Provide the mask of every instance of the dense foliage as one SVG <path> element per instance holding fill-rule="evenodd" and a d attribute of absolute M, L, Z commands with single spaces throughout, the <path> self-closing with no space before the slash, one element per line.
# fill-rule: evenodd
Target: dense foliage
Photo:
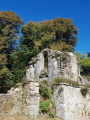
<path fill-rule="evenodd" d="M 89 51 L 88 53 L 88 57 L 86 57 L 86 55 L 80 52 L 76 52 L 75 54 L 79 63 L 81 69 L 81 73 L 82 75 L 86 75 L 90 76 L 90 62 Z"/>
<path fill-rule="evenodd" d="M 49 86 L 47 81 L 45 80 L 43 81 L 41 81 L 39 87 L 39 89 L 40 95 L 46 99 L 50 99 L 51 97 L 50 93 L 51 95 L 51 93 L 49 89 Z"/>
<path fill-rule="evenodd" d="M 55 104 L 52 100 L 53 94 L 52 95 L 53 89 L 50 88 L 52 88 L 49 84 L 47 80 L 44 80 L 40 82 L 39 86 L 39 90 L 41 99 L 40 104 L 40 112 L 44 113 L 48 113 L 48 115 L 52 118 L 54 118 L 56 116 L 55 111 Z"/>
<path fill-rule="evenodd" d="M 90 77 L 90 58 L 86 58 L 83 60 L 81 60 L 81 73 L 84 75 L 89 75 Z"/>
<path fill-rule="evenodd" d="M 61 83 L 67 83 L 72 86 L 79 86 L 79 82 L 77 81 L 72 81 L 68 79 L 57 77 L 59 78 L 56 78 L 54 79 L 52 84 L 52 88 L 55 86 L 60 84 Z"/>
<path fill-rule="evenodd" d="M 42 112 L 48 112 L 50 109 L 50 102 L 46 101 L 40 103 L 40 108 Z"/>
<path fill-rule="evenodd" d="M 19 29 L 21 24 L 23 24 L 23 22 L 21 18 L 15 13 L 11 11 L 7 11 L 7 12 L 2 11 L 1 13 L 0 11 L 0 92 L 6 92 L 14 83 L 12 79 L 14 79 L 11 77 L 13 76 L 11 71 L 10 73 L 11 66 L 11 62 L 9 65 L 10 59 L 10 54 L 14 51 L 17 38 L 18 38 Z"/>
<path fill-rule="evenodd" d="M 88 52 L 88 57 L 90 57 L 90 52 Z"/>
<path fill-rule="evenodd" d="M 43 50 L 41 49 L 48 48 L 57 49 L 65 51 L 74 51 L 74 47 L 75 47 L 77 43 L 77 39 L 78 31 L 77 27 L 74 26 L 73 21 L 72 19 L 68 19 L 62 18 L 61 17 L 56 19 L 51 20 L 38 23 L 36 21 L 36 23 L 32 21 L 31 21 L 27 24 L 23 26 L 21 30 L 23 34 L 22 41 L 21 39 L 21 44 L 26 45 L 30 50 L 32 49 L 36 49 L 38 51 Z"/>
<path fill-rule="evenodd" d="M 24 75 L 26 70 L 28 66 L 28 64 L 31 58 L 36 56 L 42 49 L 47 48 L 57 49 L 63 51 L 74 51 L 74 47 L 76 46 L 77 42 L 78 29 L 74 26 L 73 21 L 72 19 L 58 18 L 52 20 L 41 22 L 36 22 L 36 23 L 32 21 L 29 22 L 25 25 L 23 25 L 23 20 L 15 13 L 11 11 L 6 11 L 8 12 L 2 11 L 0 13 L 0 92 L 7 92 L 8 88 L 9 89 L 15 84 L 22 81 L 22 78 L 24 78 Z M 19 39 L 18 35 L 20 31 L 20 27 L 22 26 L 21 30 L 22 34 L 22 37 Z"/>
<path fill-rule="evenodd" d="M 0 93 L 5 92 L 6 92 L 14 85 L 19 82 L 23 82 L 21 81 L 24 80 L 24 76 L 30 60 L 31 58 L 36 56 L 39 52 L 45 48 L 49 48 L 57 50 L 65 51 L 69 51 L 74 52 L 74 49 L 77 44 L 77 39 L 78 31 L 77 27 L 73 24 L 73 20 L 71 19 L 61 18 L 61 17 L 51 20 L 40 22 L 35 22 L 31 21 L 29 22 L 25 25 L 23 25 L 23 20 L 15 13 L 11 11 L 6 11 L 8 12 L 2 11 L 0 13 Z M 86 55 L 79 52 L 76 52 L 76 55 L 78 60 L 80 64 L 81 70 L 81 74 L 90 76 L 90 52 L 88 52 L 88 57 L 86 57 Z M 40 92 L 41 96 L 47 99 L 50 99 L 51 96 L 49 95 L 51 94 L 46 81 L 44 81 L 40 83 Z M 19 38 L 18 35 L 20 31 L 20 27 L 21 29 L 22 35 L 23 36 Z M 47 67 L 47 59 L 45 59 L 45 63 Z M 58 81 L 57 79 L 57 83 L 58 85 Z M 69 83 L 72 84 L 74 83 Z"/>

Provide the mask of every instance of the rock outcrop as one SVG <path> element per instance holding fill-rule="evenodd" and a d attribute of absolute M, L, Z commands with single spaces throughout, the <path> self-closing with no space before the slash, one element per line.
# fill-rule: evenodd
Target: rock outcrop
<path fill-rule="evenodd" d="M 8 94 L 0 94 L 0 114 L 2 114 L 7 113 L 5 114 L 11 115 L 22 114 L 22 113 L 29 116 L 31 118 L 37 118 L 39 114 L 39 105 L 40 101 L 39 88 L 39 83 L 38 81 L 34 82 L 36 81 L 29 81 L 27 85 L 26 83 L 26 88 L 22 88 L 22 85 L 21 84 L 17 84 L 15 87 L 11 88 L 12 89 L 8 91 Z"/>
<path fill-rule="evenodd" d="M 39 82 L 31 81 L 28 86 L 27 95 L 26 99 L 27 107 L 27 113 L 25 113 L 31 117 L 29 118 L 34 118 L 38 117 L 39 113 L 39 105 L 40 101 L 39 90 Z"/>
<path fill-rule="evenodd" d="M 0 94 L 0 114 L 2 114 L 6 113 L 10 115 L 13 115 L 19 113 L 25 114 L 29 116 L 31 118 L 37 118 L 39 114 L 40 99 L 39 90 L 39 83 L 43 80 L 47 80 L 49 83 L 49 87 L 51 87 L 53 80 L 58 77 L 63 78 L 65 78 L 71 80 L 70 82 L 72 82 L 73 80 L 74 84 L 77 80 L 80 83 L 85 84 L 89 84 L 90 82 L 86 79 L 82 78 L 80 75 L 80 71 L 77 60 L 74 54 L 70 52 L 63 52 L 54 50 L 46 49 L 39 53 L 36 58 L 33 58 L 31 62 L 30 60 L 30 65 L 27 71 L 26 72 L 26 83 L 24 87 L 22 87 L 22 84 L 18 84 L 9 91 L 8 90 L 8 94 Z M 56 109 L 56 116 L 61 118 L 64 120 L 90 120 L 90 90 L 89 88 L 88 92 L 86 96 L 83 96 L 81 93 L 81 86 L 77 87 L 70 86 L 69 84 L 63 83 L 61 84 L 56 85 L 58 86 L 53 86 L 54 90 L 53 97 L 52 99 L 54 100 Z"/>
<path fill-rule="evenodd" d="M 56 116 L 62 118 L 64 120 L 90 120 L 90 89 L 86 96 L 83 96 L 81 93 L 81 88 L 83 87 L 73 87 L 66 84 L 67 85 L 63 84 L 60 84 L 62 85 L 57 85 L 59 86 L 55 87 L 53 97 L 55 102 L 56 110 Z"/>
<path fill-rule="evenodd" d="M 12 111 L 13 106 L 14 104 L 13 100 L 13 96 L 9 94 L 0 94 L 0 114 L 2 114 L 2 115 L 6 113 L 6 114 L 10 114 Z"/>
<path fill-rule="evenodd" d="M 27 70 L 26 75 L 26 79 L 29 80 L 33 78 L 34 79 L 40 79 L 40 74 L 41 76 L 42 71 L 47 71 L 47 78 L 42 78 L 44 79 L 48 79 L 49 83 L 52 83 L 53 79 L 57 77 L 61 77 L 69 79 L 73 81 L 79 81 L 80 69 L 79 71 L 78 63 L 74 54 L 70 52 L 66 52 L 56 51 L 48 49 L 43 50 L 39 55 L 38 55 L 36 59 L 33 59 L 30 63 L 29 69 Z M 47 53 L 48 59 L 48 61 L 47 70 L 44 69 L 46 69 L 45 66 L 44 58 L 45 60 L 44 54 Z"/>
<path fill-rule="evenodd" d="M 34 79 L 39 79 L 40 74 L 42 71 L 43 69 L 44 71 L 44 57 L 42 53 L 41 52 L 38 56 L 37 54 L 37 58 L 33 58 L 31 62 L 30 60 L 30 64 L 29 68 L 26 73 L 26 78 L 27 80 Z"/>

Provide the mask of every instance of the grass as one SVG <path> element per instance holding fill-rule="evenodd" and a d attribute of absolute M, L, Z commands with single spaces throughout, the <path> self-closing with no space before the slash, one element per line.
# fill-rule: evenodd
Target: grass
<path fill-rule="evenodd" d="M 44 114 L 45 113 L 51 118 L 55 118 L 56 116 L 55 107 L 55 103 L 50 99 L 51 100 L 44 101 L 40 103 L 40 111 Z"/>
<path fill-rule="evenodd" d="M 40 82 L 39 89 L 40 95 L 45 99 L 50 99 L 51 97 L 51 91 L 50 91 L 48 82 L 45 80 L 44 80 Z"/>
<path fill-rule="evenodd" d="M 67 83 L 72 86 L 82 86 L 84 87 L 80 89 L 82 90 L 80 90 L 83 96 L 85 97 L 87 94 L 89 90 L 87 89 L 90 88 L 90 85 L 84 84 L 86 85 L 80 85 L 78 81 L 77 82 L 66 79 L 62 78 L 55 78 L 52 84 L 53 87 L 52 88 L 55 86 L 59 85 L 61 83 Z M 60 89 L 60 93 L 62 91 L 61 87 Z"/>
<path fill-rule="evenodd" d="M 40 108 L 41 112 L 45 113 L 46 111 L 46 113 L 50 111 L 50 103 L 47 101 L 42 102 L 40 104 Z"/>
<path fill-rule="evenodd" d="M 23 90 L 22 97 L 22 103 L 26 103 L 27 92 L 26 92 L 24 88 L 21 90 Z"/>
<path fill-rule="evenodd" d="M 69 85 L 76 86 L 80 86 L 79 82 L 77 81 L 73 81 L 63 78 L 55 78 L 52 84 L 52 86 L 56 86 L 60 84 L 61 83 L 68 83 Z"/>
<path fill-rule="evenodd" d="M 27 116 L 23 114 L 21 114 L 11 115 L 13 116 L 5 114 L 3 115 L 0 114 L 0 120 L 61 120 L 61 119 L 56 117 L 54 118 L 50 118 L 50 117 L 46 115 L 38 116 L 38 118 L 36 119 L 32 119 Z"/>
<path fill-rule="evenodd" d="M 50 102 L 51 103 L 53 108 L 55 109 L 55 104 L 51 99 Z"/>
<path fill-rule="evenodd" d="M 55 112 L 50 111 L 48 114 L 50 117 L 51 118 L 55 118 L 56 115 Z"/>

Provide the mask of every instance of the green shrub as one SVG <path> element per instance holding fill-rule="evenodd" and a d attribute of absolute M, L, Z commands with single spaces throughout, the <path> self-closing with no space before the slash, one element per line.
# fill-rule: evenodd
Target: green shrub
<path fill-rule="evenodd" d="M 88 92 L 88 88 L 86 87 L 82 88 L 80 89 L 82 90 L 80 90 L 83 96 L 85 97 L 86 96 Z"/>
<path fill-rule="evenodd" d="M 90 58 L 86 58 L 86 59 L 81 60 L 81 73 L 82 75 L 86 75 L 90 76 Z"/>
<path fill-rule="evenodd" d="M 53 108 L 55 108 L 55 104 L 51 99 L 50 102 L 51 103 Z"/>
<path fill-rule="evenodd" d="M 47 81 L 46 80 L 42 80 L 44 81 L 40 82 L 39 89 L 40 95 L 46 99 L 48 98 L 49 100 L 51 97 L 50 93 L 51 95 L 51 93 L 49 89 L 49 86 Z"/>
<path fill-rule="evenodd" d="M 0 93 L 7 93 L 8 90 L 15 85 L 13 80 L 13 76 L 12 73 L 10 71 L 8 71 L 3 75 L 3 78 L 0 78 Z M 1 75 L 1 74 L 0 74 Z M 1 76 L 0 76 L 1 77 Z"/>
<path fill-rule="evenodd" d="M 55 78 L 52 84 L 52 86 L 55 86 L 60 84 L 61 83 L 68 83 L 70 85 L 75 86 L 79 86 L 79 85 L 78 81 L 74 82 L 76 81 L 72 81 L 64 78 Z"/>
<path fill-rule="evenodd" d="M 22 96 L 22 103 L 26 103 L 27 94 L 27 90 L 26 92 L 24 88 L 21 90 L 23 91 Z"/>
<path fill-rule="evenodd" d="M 49 112 L 48 114 L 51 118 L 55 118 L 56 114 L 53 112 Z"/>
<path fill-rule="evenodd" d="M 40 104 L 40 108 L 41 112 L 48 112 L 50 109 L 50 103 L 47 101 L 42 102 Z"/>
<path fill-rule="evenodd" d="M 52 89 L 52 85 L 51 87 L 51 93 L 53 96 L 54 90 Z"/>

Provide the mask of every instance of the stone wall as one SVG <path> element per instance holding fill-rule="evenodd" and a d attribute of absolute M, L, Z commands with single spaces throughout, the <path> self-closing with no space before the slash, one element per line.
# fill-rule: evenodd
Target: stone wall
<path fill-rule="evenodd" d="M 44 78 L 41 79 L 48 79 L 49 83 L 52 83 L 53 79 L 57 77 L 63 77 L 74 81 L 78 81 L 79 79 L 80 69 L 79 71 L 78 63 L 74 54 L 70 52 L 66 52 L 56 51 L 48 49 L 43 50 L 39 55 L 38 55 L 36 59 L 32 59 L 34 60 L 30 61 L 30 65 L 29 68 L 26 73 L 26 78 L 27 80 L 34 79 L 40 79 L 40 75 L 42 72 L 43 71 L 47 71 L 47 78 L 45 78 L 45 73 L 43 73 Z M 47 52 L 48 56 L 48 63 L 47 70 L 45 70 L 44 63 L 44 53 Z"/>
<path fill-rule="evenodd" d="M 17 87 L 13 90 L 14 94 L 12 94 L 13 98 L 14 98 L 13 102 L 14 102 L 12 110 L 11 115 L 14 115 L 18 113 L 22 113 L 22 97 L 23 91 L 21 86 L 20 86 L 18 87 Z"/>
<path fill-rule="evenodd" d="M 8 94 L 0 94 L 0 114 L 2 114 L 6 113 L 10 115 L 14 115 L 19 113 L 20 114 L 25 114 L 29 116 L 30 118 L 34 118 L 38 117 L 39 113 L 39 104 L 40 100 L 39 91 L 39 82 L 35 81 L 29 81 L 24 88 L 22 88 L 22 84 L 17 84 L 15 87 L 11 88 L 12 89 L 8 91 Z"/>
<path fill-rule="evenodd" d="M 39 91 L 39 82 L 31 81 L 28 86 L 27 96 L 26 100 L 27 104 L 27 113 L 25 113 L 31 117 L 29 118 L 34 118 L 38 117 L 39 113 L 39 104 L 40 100 Z"/>
<path fill-rule="evenodd" d="M 82 79 L 82 84 L 86 84 L 90 85 L 90 79 L 85 77 L 81 77 Z"/>
<path fill-rule="evenodd" d="M 6 114 L 4 113 L 10 114 L 12 110 L 14 104 L 12 95 L 8 94 L 0 94 L 0 114 Z"/>
<path fill-rule="evenodd" d="M 36 57 L 38 58 L 33 58 L 31 62 L 30 60 L 30 65 L 28 70 L 26 72 L 26 78 L 27 80 L 34 79 L 39 79 L 40 74 L 42 71 L 43 69 L 44 71 L 44 57 L 42 53 L 41 53 Z"/>
<path fill-rule="evenodd" d="M 55 86 L 54 93 L 53 98 L 54 98 L 56 109 L 56 116 L 62 118 L 64 120 L 90 120 L 90 89 L 89 92 L 86 96 L 87 97 L 82 96 L 81 92 L 80 91 L 81 88 L 72 87 L 67 85 L 60 85 L 56 87 Z"/>
<path fill-rule="evenodd" d="M 83 81 L 80 75 L 80 70 L 78 66 L 78 63 L 74 54 L 70 52 L 66 52 L 56 51 L 48 49 L 45 49 L 35 58 L 32 59 L 29 64 L 30 64 L 29 68 L 26 72 L 26 80 L 27 80 L 26 84 L 22 89 L 22 84 L 18 84 L 12 88 L 10 89 L 12 90 L 8 91 L 8 94 L 1 94 L 0 97 L 0 104 L 1 108 L 0 109 L 0 113 L 4 113 L 8 111 L 9 110 L 8 114 L 9 113 L 13 115 L 13 114 L 22 113 L 27 115 L 31 117 L 29 118 L 37 118 L 39 114 L 39 104 L 40 100 L 39 91 L 39 84 L 40 80 L 46 79 L 49 83 L 52 83 L 54 78 L 59 77 L 67 78 L 68 79 L 74 81 L 79 81 L 79 79 L 80 77 L 82 81 L 80 82 L 84 84 L 88 83 L 89 85 L 90 81 L 84 80 L 83 78 Z M 83 97 L 80 91 L 81 88 L 79 86 L 78 88 L 70 86 L 66 84 L 62 84 L 60 85 L 55 87 L 54 91 L 53 98 L 55 102 L 56 110 L 56 115 L 64 120 L 89 120 L 90 118 L 90 93 L 85 96 L 87 97 Z M 44 64 L 45 58 L 44 59 L 46 52 L 48 55 L 48 63 L 47 68 Z"/>
<path fill-rule="evenodd" d="M 22 89 L 21 84 L 17 84 L 17 85 L 9 90 L 7 94 L 0 94 L 0 113 L 4 114 L 5 113 L 10 114 L 8 115 L 18 114 L 16 113 L 21 113 L 22 99 L 22 91 L 23 93 Z"/>
<path fill-rule="evenodd" d="M 80 72 L 78 65 L 78 63 L 74 54 L 70 52 L 63 52 L 50 50 L 48 53 L 48 78 L 49 82 L 52 82 L 54 78 L 59 77 L 67 78 L 68 79 L 74 81 L 78 81 Z"/>

